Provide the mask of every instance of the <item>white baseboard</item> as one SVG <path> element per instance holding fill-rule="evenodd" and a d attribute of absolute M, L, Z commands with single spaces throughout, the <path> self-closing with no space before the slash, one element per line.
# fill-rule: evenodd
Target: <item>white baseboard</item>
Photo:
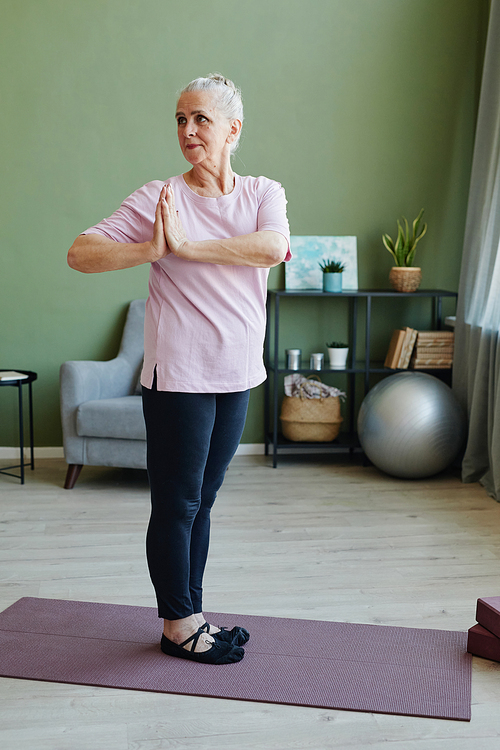
<path fill-rule="evenodd" d="M 34 452 L 35 458 L 63 458 L 64 454 L 63 447 L 36 447 L 35 445 Z M 0 459 L 6 459 L 10 460 L 19 458 L 19 447 L 0 447 Z M 30 449 L 25 447 L 24 450 L 25 459 L 30 459 Z"/>
<path fill-rule="evenodd" d="M 240 444 L 237 450 L 235 455 L 264 455 L 265 451 L 265 447 L 264 443 L 260 444 Z"/>
<path fill-rule="evenodd" d="M 50 458 L 64 458 L 64 454 L 63 447 L 35 447 L 34 451 L 35 455 L 35 459 Z M 235 455 L 264 455 L 264 444 L 240 444 Z M 0 460 L 5 459 L 10 460 L 19 458 L 19 447 L 0 447 Z M 30 449 L 25 447 L 24 452 L 26 458 L 30 458 Z"/>

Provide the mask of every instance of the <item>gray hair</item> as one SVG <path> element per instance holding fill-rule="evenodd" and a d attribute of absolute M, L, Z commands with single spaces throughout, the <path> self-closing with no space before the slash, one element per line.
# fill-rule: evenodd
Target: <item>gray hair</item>
<path fill-rule="evenodd" d="M 230 80 L 219 74 L 212 74 L 206 77 L 200 77 L 192 81 L 179 92 L 179 98 L 185 93 L 196 91 L 207 91 L 212 93 L 216 98 L 217 107 L 221 113 L 230 121 L 237 119 L 243 123 L 243 103 L 240 89 Z M 231 146 L 231 154 L 235 153 L 238 147 L 241 134 L 241 129 L 237 138 Z"/>

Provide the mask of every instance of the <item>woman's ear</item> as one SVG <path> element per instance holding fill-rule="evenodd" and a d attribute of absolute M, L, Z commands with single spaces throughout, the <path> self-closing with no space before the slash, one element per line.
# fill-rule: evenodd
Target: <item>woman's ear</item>
<path fill-rule="evenodd" d="M 236 140 L 240 133 L 242 128 L 242 122 L 236 118 L 235 120 L 231 121 L 230 130 L 228 137 L 227 142 L 232 143 Z"/>

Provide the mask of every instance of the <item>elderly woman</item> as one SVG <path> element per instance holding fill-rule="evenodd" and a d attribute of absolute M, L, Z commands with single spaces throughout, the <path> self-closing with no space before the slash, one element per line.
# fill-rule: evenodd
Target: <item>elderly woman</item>
<path fill-rule="evenodd" d="M 284 191 L 278 183 L 263 177 L 239 176 L 233 172 L 230 159 L 239 142 L 243 119 L 241 94 L 232 82 L 218 75 L 193 80 L 181 93 L 175 110 L 180 148 L 191 169 L 164 182 L 152 181 L 129 196 L 115 213 L 78 237 L 68 253 L 69 266 L 87 274 L 151 264 L 145 327 L 145 356 L 141 379 L 147 436 L 147 459 L 152 508 L 147 537 L 147 560 L 164 628 L 160 646 L 166 654 L 206 663 L 219 664 L 240 661 L 249 632 L 237 625 L 230 631 L 207 623 L 202 613 L 202 581 L 209 547 L 210 512 L 228 466 L 238 446 L 246 418 L 249 390 L 266 379 L 262 358 L 265 323 L 266 283 L 269 269 L 289 258 L 289 234 Z"/>

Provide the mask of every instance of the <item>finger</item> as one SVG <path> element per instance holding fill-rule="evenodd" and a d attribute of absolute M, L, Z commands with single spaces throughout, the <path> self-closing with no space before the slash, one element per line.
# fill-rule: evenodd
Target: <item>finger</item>
<path fill-rule="evenodd" d="M 165 185 L 164 187 L 162 198 L 162 206 L 169 211 L 171 210 L 170 199 L 170 192 L 171 190 L 170 185 Z"/>
<path fill-rule="evenodd" d="M 162 219 L 164 223 L 169 221 L 170 215 L 169 207 L 165 199 L 166 198 L 163 198 L 160 205 L 160 212 L 161 210 Z"/>
<path fill-rule="evenodd" d="M 163 216 L 162 207 L 164 203 L 164 190 L 162 189 L 155 211 L 155 219 L 161 221 L 163 220 Z"/>
<path fill-rule="evenodd" d="M 175 197 L 173 189 L 170 183 L 167 186 L 166 195 L 166 199 L 169 206 L 169 208 L 175 212 Z"/>

